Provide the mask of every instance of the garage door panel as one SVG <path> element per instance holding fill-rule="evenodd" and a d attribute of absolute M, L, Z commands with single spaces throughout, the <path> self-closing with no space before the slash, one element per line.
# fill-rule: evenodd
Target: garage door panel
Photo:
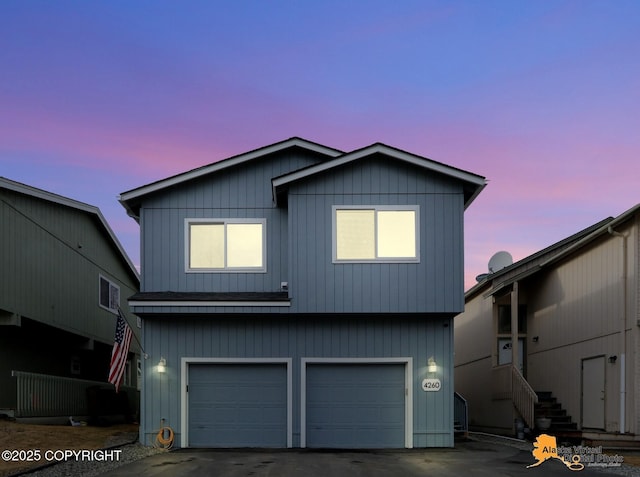
<path fill-rule="evenodd" d="M 193 447 L 287 447 L 287 370 L 285 364 L 228 364 L 192 364 L 189 368 L 189 445 Z"/>
<path fill-rule="evenodd" d="M 405 364 L 324 364 L 308 363 L 307 367 L 306 412 L 307 447 L 368 448 L 401 448 L 405 446 Z"/>

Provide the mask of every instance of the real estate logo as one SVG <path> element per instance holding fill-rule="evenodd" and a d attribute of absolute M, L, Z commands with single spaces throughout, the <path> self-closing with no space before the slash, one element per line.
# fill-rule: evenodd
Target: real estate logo
<path fill-rule="evenodd" d="M 526 468 L 536 467 L 550 459 L 558 459 L 572 471 L 579 471 L 584 469 L 585 465 L 588 467 L 619 467 L 623 463 L 624 457 L 617 455 L 607 455 L 602 453 L 602 446 L 595 447 L 585 446 L 557 446 L 556 436 L 544 434 L 539 435 L 534 443 L 532 454 L 537 461 Z"/>

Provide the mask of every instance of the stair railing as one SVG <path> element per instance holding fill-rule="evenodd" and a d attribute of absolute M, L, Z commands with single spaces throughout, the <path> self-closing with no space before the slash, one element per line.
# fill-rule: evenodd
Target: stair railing
<path fill-rule="evenodd" d="M 466 436 L 468 433 L 468 404 L 466 400 L 458 393 L 454 391 L 454 420 L 456 424 L 457 422 L 460 428 L 456 431 L 462 432 Z"/>
<path fill-rule="evenodd" d="M 518 368 L 512 365 L 511 368 L 511 391 L 513 404 L 522 416 L 524 421 L 530 428 L 534 428 L 534 423 L 535 405 L 538 401 L 538 396 L 528 382 L 524 377 Z"/>

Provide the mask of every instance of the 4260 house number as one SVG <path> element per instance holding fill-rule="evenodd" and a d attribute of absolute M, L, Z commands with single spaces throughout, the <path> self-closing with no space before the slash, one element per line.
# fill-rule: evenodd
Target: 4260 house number
<path fill-rule="evenodd" d="M 422 389 L 426 392 L 431 392 L 440 391 L 441 387 L 441 383 L 440 379 L 430 378 L 428 379 L 424 379 L 422 382 Z"/>

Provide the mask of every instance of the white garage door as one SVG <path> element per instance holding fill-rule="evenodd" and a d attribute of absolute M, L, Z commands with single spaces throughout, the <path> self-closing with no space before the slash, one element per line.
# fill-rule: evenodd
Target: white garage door
<path fill-rule="evenodd" d="M 219 364 L 189 364 L 188 411 L 188 441 L 190 447 L 287 447 L 287 369 L 285 364 L 264 363 L 229 363 Z"/>
<path fill-rule="evenodd" d="M 390 364 L 330 364 L 308 363 L 306 371 L 306 447 L 323 448 L 405 448 L 405 365 L 396 363 Z"/>

